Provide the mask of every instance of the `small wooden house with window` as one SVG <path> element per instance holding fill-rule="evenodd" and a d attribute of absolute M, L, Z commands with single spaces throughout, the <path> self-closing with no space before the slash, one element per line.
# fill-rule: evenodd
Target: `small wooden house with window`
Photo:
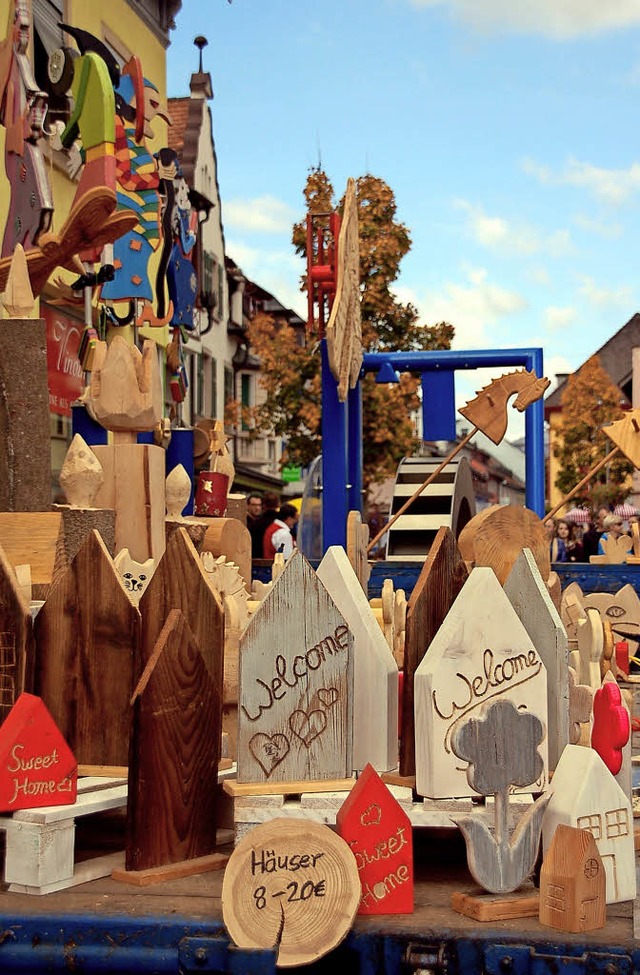
<path fill-rule="evenodd" d="M 545 857 L 550 849 L 557 827 L 561 824 L 590 831 L 594 837 L 606 873 L 606 903 L 612 903 L 634 899 L 636 892 L 636 882 L 634 852 L 633 819 L 630 801 L 609 771 L 600 757 L 593 749 L 569 744 L 561 755 L 550 787 L 552 795 L 543 819 L 543 849 Z"/>
<path fill-rule="evenodd" d="M 580 932 L 594 930 L 604 926 L 606 919 L 606 883 L 603 865 L 593 834 L 587 829 L 578 829 L 559 824 L 543 863 L 540 878 L 540 922 L 555 929 L 570 932 Z"/>

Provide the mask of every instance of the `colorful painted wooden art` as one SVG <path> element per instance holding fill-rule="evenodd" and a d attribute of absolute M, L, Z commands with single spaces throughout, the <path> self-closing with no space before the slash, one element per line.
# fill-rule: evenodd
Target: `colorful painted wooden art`
<path fill-rule="evenodd" d="M 412 826 L 408 817 L 375 770 L 369 763 L 364 769 L 336 816 L 337 832 L 346 842 L 355 856 L 362 890 L 358 914 L 388 914 L 411 913 L 413 909 L 413 847 Z"/>
<path fill-rule="evenodd" d="M 17 700 L 0 729 L 0 812 L 6 812 L 45 806 L 73 804 L 76 800 L 77 786 L 77 762 L 49 712 L 40 698 L 24 692 Z"/>

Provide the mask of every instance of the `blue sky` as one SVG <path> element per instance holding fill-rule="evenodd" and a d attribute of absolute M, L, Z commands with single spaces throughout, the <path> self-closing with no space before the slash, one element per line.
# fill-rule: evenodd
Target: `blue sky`
<path fill-rule="evenodd" d="M 290 245 L 291 223 L 304 214 L 302 191 L 309 168 L 321 161 L 339 197 L 349 177 L 369 172 L 386 180 L 395 191 L 399 217 L 410 229 L 413 245 L 403 264 L 396 291 L 416 304 L 425 325 L 445 319 L 456 327 L 455 349 L 543 346 L 546 375 L 574 370 L 640 308 L 640 136 L 640 2 L 632 0 L 313 0 L 184 0 L 168 52 L 168 95 L 186 95 L 190 73 L 197 68 L 196 33 L 208 37 L 203 66 L 211 73 L 215 95 L 212 107 L 227 250 L 248 275 L 305 315 L 305 297 L 297 290 L 301 266 Z M 480 376 L 456 384 L 464 399 Z M 516 420 L 508 435 L 520 432 Z"/>

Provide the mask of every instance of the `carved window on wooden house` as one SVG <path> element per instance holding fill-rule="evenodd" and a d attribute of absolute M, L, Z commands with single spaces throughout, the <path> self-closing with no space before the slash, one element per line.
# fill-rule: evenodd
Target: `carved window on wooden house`
<path fill-rule="evenodd" d="M 607 839 L 612 839 L 628 835 L 629 831 L 628 813 L 625 807 L 605 812 L 606 830 Z"/>
<path fill-rule="evenodd" d="M 579 816 L 577 822 L 577 828 L 590 830 L 595 840 L 601 839 L 602 833 L 601 816 L 598 814 Z"/>
<path fill-rule="evenodd" d="M 548 884 L 546 892 L 546 903 L 549 908 L 562 912 L 565 912 L 565 889 L 562 885 Z"/>

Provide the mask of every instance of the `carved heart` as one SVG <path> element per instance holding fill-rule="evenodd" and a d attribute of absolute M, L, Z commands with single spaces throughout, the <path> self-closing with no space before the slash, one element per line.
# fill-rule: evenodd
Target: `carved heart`
<path fill-rule="evenodd" d="M 267 777 L 271 774 L 276 767 L 283 761 L 290 749 L 289 739 L 283 734 L 276 734 L 269 736 L 263 733 L 256 733 L 249 742 L 249 749 Z"/>
<path fill-rule="evenodd" d="M 314 710 L 308 713 L 302 710 L 296 710 L 291 715 L 289 719 L 289 725 L 292 731 L 301 741 L 308 748 L 311 742 L 325 730 L 327 724 L 327 720 L 325 712 L 320 710 Z"/>
<path fill-rule="evenodd" d="M 323 706 L 328 708 L 334 705 L 339 699 L 339 692 L 337 688 L 332 687 L 330 688 L 320 688 L 317 693 L 317 697 L 319 701 Z"/>
<path fill-rule="evenodd" d="M 363 811 L 360 818 L 361 825 L 365 826 L 372 825 L 378 825 L 381 820 L 382 811 L 379 805 L 373 802 L 368 808 Z"/>

